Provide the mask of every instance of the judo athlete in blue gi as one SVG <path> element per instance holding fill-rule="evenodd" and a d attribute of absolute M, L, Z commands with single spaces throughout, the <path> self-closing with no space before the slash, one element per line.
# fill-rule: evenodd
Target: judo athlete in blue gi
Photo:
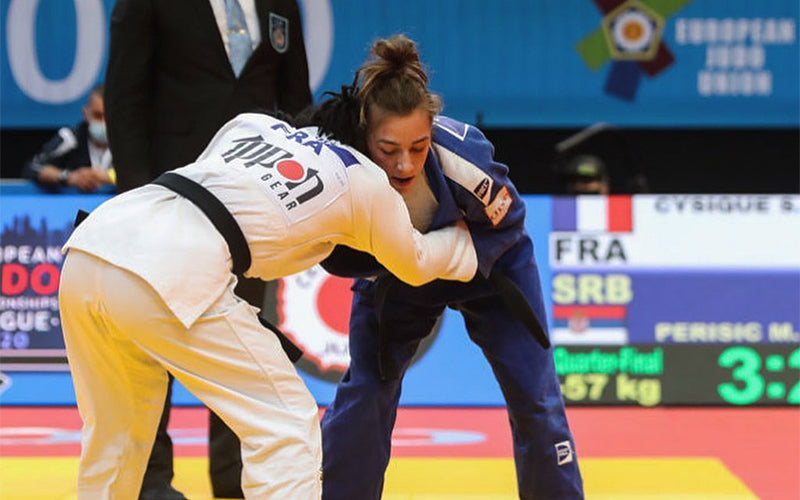
<path fill-rule="evenodd" d="M 323 417 L 323 500 L 380 499 L 390 454 L 391 440 L 404 375 L 422 339 L 429 334 L 446 306 L 461 312 L 470 338 L 483 350 L 506 399 L 513 439 L 519 496 L 523 499 L 583 499 L 582 479 L 545 328 L 546 319 L 532 242 L 524 228 L 525 205 L 507 175 L 507 167 L 493 160 L 493 146 L 476 127 L 439 115 L 441 100 L 427 90 L 427 77 L 420 63 L 414 42 L 400 35 L 374 42 L 370 58 L 360 69 L 353 84 L 325 101 L 310 120 L 326 133 L 367 153 L 387 174 L 393 187 L 405 198 L 414 226 L 423 232 L 466 219 L 478 257 L 478 275 L 467 284 L 439 280 L 420 287 L 407 286 L 380 268 L 372 258 L 340 246 L 323 264 L 330 273 L 361 278 L 355 281 L 349 336 L 351 363 Z"/>

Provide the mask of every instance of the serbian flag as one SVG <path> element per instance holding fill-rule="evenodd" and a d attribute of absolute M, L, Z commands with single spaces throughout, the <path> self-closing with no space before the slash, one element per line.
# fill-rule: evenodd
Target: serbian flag
<path fill-rule="evenodd" d="M 558 345 L 571 344 L 625 344 L 629 341 L 626 324 L 626 306 L 622 305 L 554 305 L 552 310 L 553 316 L 553 327 L 552 331 L 553 343 Z"/>
<path fill-rule="evenodd" d="M 630 195 L 612 195 L 608 196 L 594 195 L 581 195 L 570 197 L 554 197 L 552 209 L 553 225 L 553 231 L 574 232 L 631 232 L 633 228 L 632 205 L 632 199 Z"/>

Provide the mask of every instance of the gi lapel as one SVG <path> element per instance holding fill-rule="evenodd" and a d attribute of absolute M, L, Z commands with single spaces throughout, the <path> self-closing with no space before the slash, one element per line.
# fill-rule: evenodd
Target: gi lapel
<path fill-rule="evenodd" d="M 438 202 L 438 207 L 429 227 L 429 230 L 439 229 L 452 224 L 462 218 L 461 212 L 455 200 L 442 171 L 433 149 L 431 149 L 426 160 L 424 169 L 431 190 Z"/>

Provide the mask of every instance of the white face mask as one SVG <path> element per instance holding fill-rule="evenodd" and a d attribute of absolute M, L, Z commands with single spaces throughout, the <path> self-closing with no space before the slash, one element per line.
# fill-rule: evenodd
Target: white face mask
<path fill-rule="evenodd" d="M 99 144 L 106 145 L 107 143 L 106 129 L 106 125 L 104 121 L 89 121 L 88 127 L 88 131 L 89 135 L 93 140 Z"/>

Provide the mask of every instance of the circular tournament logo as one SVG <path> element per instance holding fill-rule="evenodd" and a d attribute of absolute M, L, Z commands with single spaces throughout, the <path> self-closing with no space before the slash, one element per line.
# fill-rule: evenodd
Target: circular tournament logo
<path fill-rule="evenodd" d="M 330 275 L 321 266 L 317 265 L 303 272 L 286 277 L 278 281 L 276 296 L 276 306 L 278 317 L 277 327 L 305 352 L 296 365 L 298 369 L 318 378 L 335 383 L 339 381 L 350 363 L 348 338 L 350 311 L 352 301 L 351 280 Z M 429 348 L 439 331 L 441 322 L 441 317 L 429 335 L 422 342 L 412 363 L 417 361 Z"/>
<path fill-rule="evenodd" d="M 655 25 L 653 21 L 641 11 L 631 10 L 620 15 L 612 24 L 612 33 L 614 41 L 621 52 L 634 53 L 638 53 L 645 52 L 653 41 Z"/>
<path fill-rule="evenodd" d="M 663 34 L 664 20 L 659 14 L 639 0 L 627 0 L 605 16 L 602 24 L 611 58 L 617 60 L 650 61 L 656 58 Z"/>

